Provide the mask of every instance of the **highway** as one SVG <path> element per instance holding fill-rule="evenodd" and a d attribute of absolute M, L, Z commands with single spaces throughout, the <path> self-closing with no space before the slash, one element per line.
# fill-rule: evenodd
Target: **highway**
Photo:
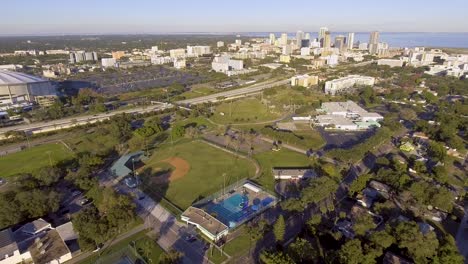
<path fill-rule="evenodd" d="M 69 117 L 57 120 L 54 120 L 46 122 L 37 122 L 29 124 L 25 124 L 0 128 L 0 140 L 4 138 L 4 134 L 8 131 L 22 131 L 36 133 L 48 132 L 72 127 L 78 125 L 83 125 L 87 123 L 94 123 L 98 121 L 106 120 L 115 115 L 126 113 L 130 114 L 139 113 L 143 113 L 162 110 L 174 107 L 172 104 L 158 102 L 156 105 L 136 108 L 132 109 L 119 110 L 101 114 L 78 116 L 80 117 Z M 269 83 L 257 84 L 247 87 L 209 95 L 175 102 L 177 105 L 184 106 L 209 102 L 215 102 L 221 97 L 226 99 L 239 97 L 254 93 L 257 93 L 265 89 L 287 84 L 290 82 L 289 78 L 287 79 Z"/>
<path fill-rule="evenodd" d="M 158 111 L 173 107 L 173 105 L 165 103 L 158 103 L 155 105 L 149 106 L 130 109 L 120 110 L 99 114 L 70 117 L 57 120 L 54 120 L 46 122 L 38 122 L 29 124 L 25 124 L 0 128 L 0 140 L 2 137 L 2 135 L 8 131 L 22 131 L 36 133 L 46 132 L 68 128 L 72 127 L 76 125 L 82 125 L 88 123 L 94 123 L 98 121 L 106 120 L 115 115 L 126 113 L 130 114 L 141 113 L 145 113 L 154 111 Z"/>
<path fill-rule="evenodd" d="M 250 94 L 257 93 L 265 89 L 268 89 L 277 86 L 288 84 L 290 83 L 290 79 L 289 79 L 263 84 L 257 84 L 247 87 L 228 91 L 195 98 L 183 100 L 175 102 L 176 104 L 181 105 L 188 105 L 199 104 L 209 102 L 216 102 L 221 98 L 225 99 L 241 97 Z"/>

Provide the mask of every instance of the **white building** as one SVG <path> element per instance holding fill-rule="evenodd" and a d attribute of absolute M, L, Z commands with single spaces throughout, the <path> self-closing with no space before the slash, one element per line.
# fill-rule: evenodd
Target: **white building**
<path fill-rule="evenodd" d="M 171 49 L 169 52 L 171 58 L 184 58 L 185 56 L 185 49 Z"/>
<path fill-rule="evenodd" d="M 151 63 L 157 65 L 168 64 L 174 61 L 176 59 L 168 56 L 161 57 L 163 56 L 151 56 Z"/>
<path fill-rule="evenodd" d="M 368 43 L 360 43 L 358 47 L 359 50 L 368 50 Z"/>
<path fill-rule="evenodd" d="M 201 56 L 209 54 L 211 54 L 211 47 L 209 46 L 187 46 L 187 55 L 190 56 Z"/>
<path fill-rule="evenodd" d="M 315 119 L 315 124 L 319 126 L 330 127 L 336 129 L 345 130 L 349 130 L 368 129 L 374 127 L 380 127 L 380 124 L 378 122 L 383 120 L 383 118 L 380 114 L 367 111 L 352 101 L 347 101 L 345 102 L 328 102 L 322 103 L 322 107 L 317 110 L 324 113 L 324 115 L 318 115 Z"/>
<path fill-rule="evenodd" d="M 212 69 L 217 72 L 227 73 L 229 71 L 243 70 L 243 61 L 241 60 L 234 60 L 230 58 L 226 55 L 222 55 L 224 56 L 219 56 L 215 57 L 212 63 Z"/>
<path fill-rule="evenodd" d="M 185 68 L 186 66 L 186 60 L 184 59 L 175 59 L 174 62 L 174 68 L 179 69 Z"/>
<path fill-rule="evenodd" d="M 224 47 L 225 43 L 222 41 L 218 41 L 217 43 L 217 47 L 220 48 L 220 47 Z"/>
<path fill-rule="evenodd" d="M 350 50 L 354 48 L 354 38 L 355 34 L 353 33 L 348 33 L 348 36 L 346 41 L 347 47 Z"/>
<path fill-rule="evenodd" d="M 337 79 L 331 81 L 327 81 L 325 84 L 325 93 L 329 94 L 334 95 L 337 93 L 352 87 L 356 85 L 363 86 L 373 86 L 375 82 L 375 78 L 373 77 L 364 76 L 356 75 L 349 75 L 349 76 Z"/>
<path fill-rule="evenodd" d="M 117 63 L 116 59 L 112 58 L 103 58 L 102 57 L 101 62 L 102 67 L 106 68 L 111 67 L 115 67 L 116 65 L 116 61 Z"/>
<path fill-rule="evenodd" d="M 392 67 L 403 67 L 404 61 L 400 59 L 379 59 L 377 62 L 378 65 L 386 65 Z"/>
<path fill-rule="evenodd" d="M 284 45 L 282 48 L 282 54 L 285 55 L 291 55 L 292 53 L 292 46 L 290 45 Z"/>
<path fill-rule="evenodd" d="M 309 56 L 311 52 L 311 51 L 310 47 L 302 47 L 300 51 L 301 56 Z"/>

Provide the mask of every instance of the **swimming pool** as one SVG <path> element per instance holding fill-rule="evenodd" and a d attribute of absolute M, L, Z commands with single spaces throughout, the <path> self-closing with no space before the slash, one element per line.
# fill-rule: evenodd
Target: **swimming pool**
<path fill-rule="evenodd" d="M 233 227 L 240 221 L 245 217 L 249 215 L 248 197 L 240 194 L 235 194 L 218 203 L 214 203 L 207 207 L 207 211 L 211 214 L 211 213 L 215 213 L 218 219 L 229 227 Z"/>

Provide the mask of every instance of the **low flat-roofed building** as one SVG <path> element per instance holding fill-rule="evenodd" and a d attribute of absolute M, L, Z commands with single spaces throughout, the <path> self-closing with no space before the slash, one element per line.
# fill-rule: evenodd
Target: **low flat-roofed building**
<path fill-rule="evenodd" d="M 275 180 L 281 180 L 300 179 L 314 177 L 316 176 L 316 174 L 312 169 L 308 168 L 283 167 L 274 167 L 272 170 L 273 175 Z"/>
<path fill-rule="evenodd" d="M 358 126 L 352 121 L 340 115 L 318 115 L 316 118 L 316 124 L 320 126 L 329 127 L 336 129 L 345 130 L 357 130 Z"/>
<path fill-rule="evenodd" d="M 220 221 L 203 210 L 202 209 L 191 206 L 181 215 L 181 219 L 187 223 L 195 225 L 201 232 L 207 236 L 212 240 L 216 241 L 222 237 L 228 234 L 229 228 Z"/>

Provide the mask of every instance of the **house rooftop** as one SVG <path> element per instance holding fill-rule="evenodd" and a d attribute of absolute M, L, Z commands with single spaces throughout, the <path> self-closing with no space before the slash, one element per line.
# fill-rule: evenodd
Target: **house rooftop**
<path fill-rule="evenodd" d="M 68 248 L 56 230 L 51 230 L 38 241 L 35 241 L 29 248 L 32 257 L 35 263 L 41 264 L 42 263 L 49 263 L 60 258 L 70 252 Z"/>
<path fill-rule="evenodd" d="M 49 223 L 41 218 L 40 218 L 26 224 L 20 228 L 21 232 L 33 235 L 46 229 L 51 227 L 50 223 Z"/>
<path fill-rule="evenodd" d="M 18 246 L 13 237 L 13 236 L 12 232 L 10 228 L 0 231 L 0 258 L 2 258 L 7 255 L 12 255 L 17 249 L 18 251 Z"/>

